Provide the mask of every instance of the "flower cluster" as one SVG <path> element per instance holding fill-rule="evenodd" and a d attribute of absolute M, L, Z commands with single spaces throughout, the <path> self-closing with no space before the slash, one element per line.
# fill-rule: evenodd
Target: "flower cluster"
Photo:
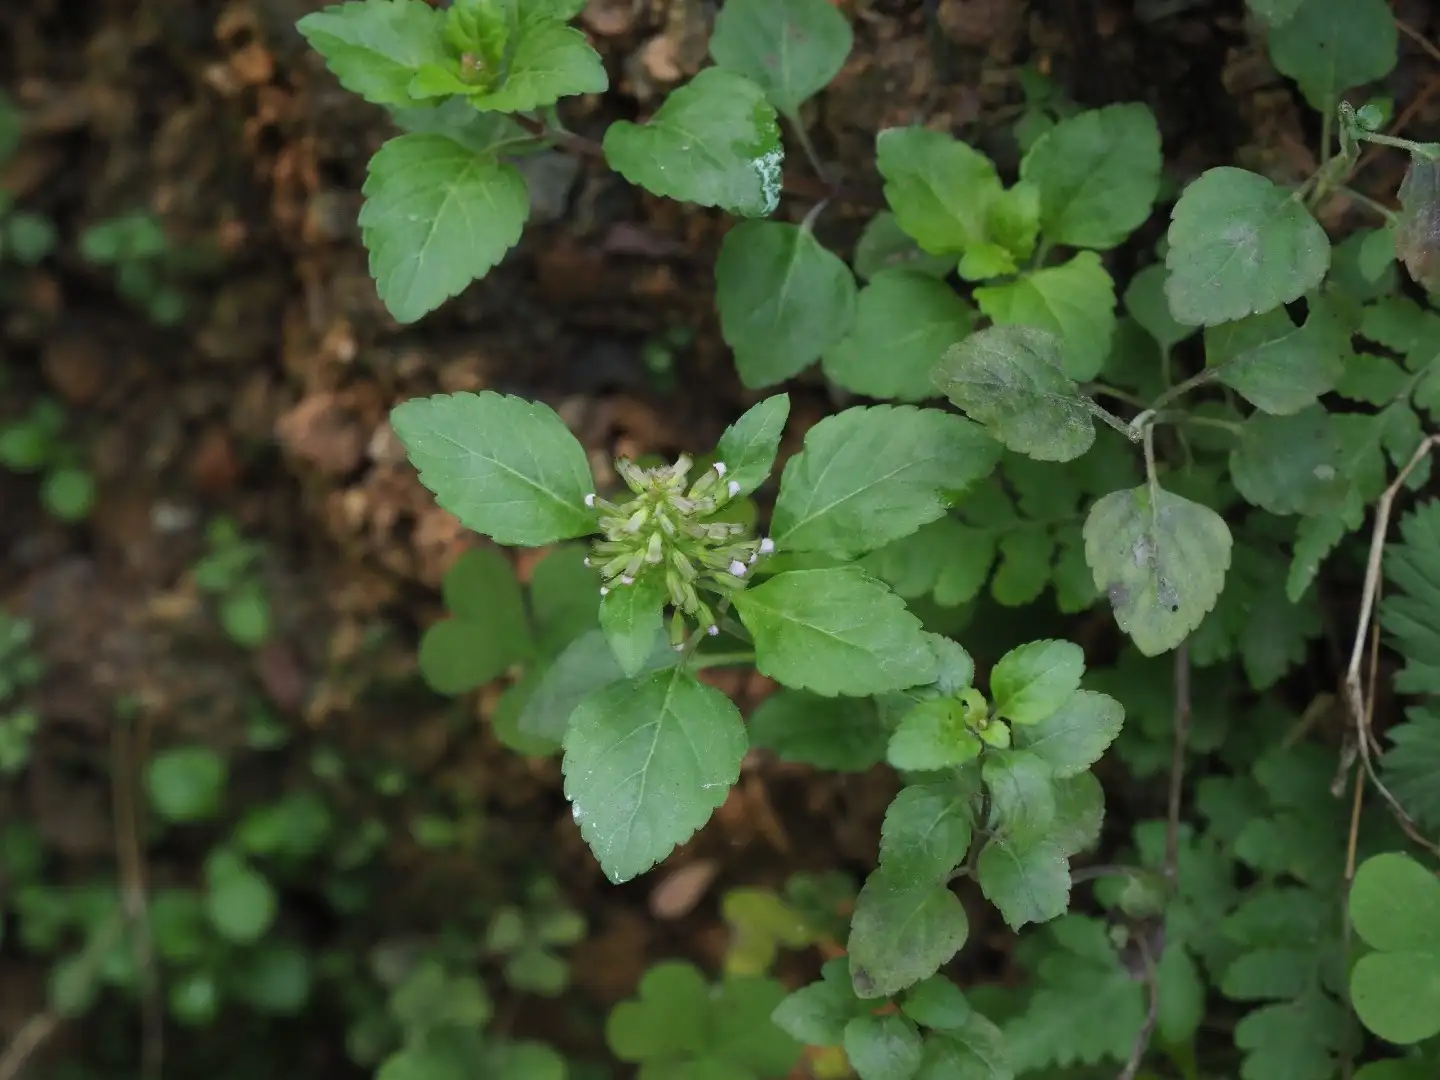
<path fill-rule="evenodd" d="M 672 465 L 644 470 L 628 460 L 617 461 L 616 469 L 634 496 L 619 505 L 593 495 L 587 496 L 586 503 L 599 512 L 598 522 L 603 538 L 595 542 L 586 564 L 597 568 L 602 578 L 602 596 L 618 588 L 654 588 L 658 601 L 672 605 L 676 611 L 671 638 L 678 641 L 687 618 L 712 635 L 718 634 L 716 614 L 705 596 L 723 601 L 744 587 L 752 565 L 775 549 L 772 540 L 749 537 L 750 528 L 737 522 L 713 519 L 741 489 L 734 480 L 725 480 L 727 467 L 719 461 L 686 487 L 693 461 L 684 455 Z"/>

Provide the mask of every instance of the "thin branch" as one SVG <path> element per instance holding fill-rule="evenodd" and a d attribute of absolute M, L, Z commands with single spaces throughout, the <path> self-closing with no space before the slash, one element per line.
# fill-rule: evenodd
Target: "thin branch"
<path fill-rule="evenodd" d="M 1374 765 L 1372 749 L 1373 736 L 1361 671 L 1382 575 L 1384 549 L 1394 502 L 1410 475 L 1428 456 L 1440 440 L 1440 436 L 1432 435 L 1425 438 L 1376 504 L 1375 517 L 1357 626 L 1344 682 L 1344 696 L 1351 719 L 1355 726 L 1356 743 L 1366 775 L 1392 811 L 1399 825 L 1410 839 L 1434 855 L 1440 856 L 1440 846 L 1424 837 L 1407 812 L 1379 778 Z"/>
<path fill-rule="evenodd" d="M 1395 22 L 1397 29 L 1416 42 L 1427 55 L 1440 64 L 1440 50 L 1424 36 L 1404 21 L 1397 18 Z"/>
<path fill-rule="evenodd" d="M 1172 897 L 1178 886 L 1179 832 L 1182 805 L 1185 757 L 1191 719 L 1191 669 L 1187 641 L 1180 644 L 1175 653 L 1173 738 L 1172 755 L 1168 794 L 1165 842 L 1165 875 Z"/>
<path fill-rule="evenodd" d="M 122 908 L 129 927 L 141 993 L 141 1080 L 160 1080 L 164 1055 L 164 1013 L 150 930 L 142 839 L 143 827 L 135 780 L 140 757 L 134 745 L 132 724 L 121 716 L 112 722 L 112 805 Z"/>
<path fill-rule="evenodd" d="M 1158 974 L 1159 955 L 1152 957 L 1145 937 L 1142 933 L 1136 939 L 1145 968 L 1145 980 L 1149 990 L 1146 1020 L 1137 1034 L 1129 1059 L 1116 1080 L 1135 1080 L 1158 1024 L 1160 997 Z M 1165 939 L 1162 932 L 1160 954 L 1163 954 Z"/>

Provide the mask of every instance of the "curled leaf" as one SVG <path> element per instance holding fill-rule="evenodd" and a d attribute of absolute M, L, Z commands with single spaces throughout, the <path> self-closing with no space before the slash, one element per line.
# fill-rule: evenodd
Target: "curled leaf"
<path fill-rule="evenodd" d="M 1432 294 L 1440 292 L 1440 159 L 1430 159 L 1413 156 L 1398 193 L 1402 209 L 1396 225 L 1396 252 L 1412 278 Z"/>

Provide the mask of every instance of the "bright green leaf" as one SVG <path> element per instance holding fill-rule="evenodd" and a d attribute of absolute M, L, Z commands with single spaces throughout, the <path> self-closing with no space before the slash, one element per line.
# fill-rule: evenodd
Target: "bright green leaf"
<path fill-rule="evenodd" d="M 478 394 L 463 392 L 408 399 L 391 410 L 390 423 L 420 474 L 420 481 L 435 494 L 438 505 L 454 514 L 465 526 L 505 544 L 534 547 L 595 532 L 595 515 L 584 502 L 594 488 L 586 452 L 555 412 L 546 405 L 487 391 Z"/>
<path fill-rule="evenodd" d="M 322 56 L 343 87 L 375 104 L 407 106 L 414 102 L 407 89 L 416 71 L 424 64 L 441 62 L 445 56 L 443 33 L 445 14 L 420 0 L 350 0 L 307 15 L 299 20 L 296 28 Z"/>
<path fill-rule="evenodd" d="M 959 254 L 986 239 L 986 217 L 989 205 L 1003 190 L 993 163 L 987 157 L 949 135 L 917 126 L 884 130 L 876 138 L 877 166 L 885 181 L 885 196 L 903 230 L 917 240 L 924 251 L 934 254 Z"/>
<path fill-rule="evenodd" d="M 1062 265 L 1032 271 L 1011 282 L 975 289 L 975 303 L 998 324 L 1036 327 L 1053 332 L 1062 339 L 1061 368 L 1071 379 L 1086 380 L 1094 378 L 1104 366 L 1116 320 L 1114 283 L 1097 254 L 1084 250 Z"/>
<path fill-rule="evenodd" d="M 536 23 L 523 27 L 513 43 L 503 79 L 496 88 L 485 93 L 467 95 L 475 108 L 507 113 L 527 112 L 552 105 L 563 97 L 602 93 L 608 89 L 609 82 L 602 60 L 579 30 L 557 23 Z"/>
<path fill-rule="evenodd" d="M 213 750 L 200 746 L 182 746 L 159 753 L 149 763 L 146 774 L 146 784 L 151 803 L 157 813 L 168 821 L 178 823 L 201 821 L 215 816 L 219 811 L 226 781 L 227 772 L 225 760 Z M 0 729 L 4 726 L 4 718 L 0 718 Z"/>
<path fill-rule="evenodd" d="M 658 574 L 644 574 L 631 585 L 612 588 L 602 600 L 599 615 L 601 626 L 625 676 L 634 677 L 643 671 L 652 653 L 656 637 L 663 632 L 663 611 L 667 595 L 663 580 Z"/>
<path fill-rule="evenodd" d="M 389 312 L 400 323 L 412 323 L 486 274 L 518 242 L 530 212 L 530 193 L 519 171 L 489 155 L 480 155 L 443 135 L 415 133 L 393 137 L 372 157 L 363 190 L 366 200 L 359 217 L 371 273 Z"/>
<path fill-rule="evenodd" d="M 853 33 L 847 18 L 828 0 L 728 0 L 716 16 L 710 43 L 710 54 L 719 66 L 749 78 L 763 89 L 774 108 L 797 120 L 800 105 L 829 84 L 842 67 L 853 45 Z"/>
<path fill-rule="evenodd" d="M 1085 665 L 1083 649 L 1073 643 L 1059 640 L 1041 640 L 1020 646 L 1007 653 L 996 665 L 991 676 L 991 694 L 997 716 L 1021 725 L 1037 723 L 1054 714 L 1078 689 Z"/>
<path fill-rule="evenodd" d="M 904 771 L 926 771 L 950 768 L 977 758 L 983 749 L 981 741 L 966 723 L 966 706 L 954 698 L 942 697 L 921 702 L 905 714 L 890 740 L 886 756 L 892 767 Z"/>
<path fill-rule="evenodd" d="M 606 131 L 603 148 L 609 165 L 631 182 L 661 196 L 709 207 L 719 207 L 745 217 L 766 217 L 778 206 L 783 155 L 776 115 L 757 85 L 744 77 L 716 67 L 702 70 L 691 82 L 669 93 L 651 121 L 643 126 L 617 120 Z"/>
<path fill-rule="evenodd" d="M 769 397 L 753 406 L 723 432 L 716 449 L 716 458 L 727 466 L 725 478 L 729 484 L 738 485 L 737 497 L 749 494 L 759 487 L 772 472 L 780 441 L 790 411 L 790 399 L 786 393 Z"/>
<path fill-rule="evenodd" d="M 1015 745 L 1045 760 L 1055 777 L 1068 777 L 1081 773 L 1095 763 L 1119 734 L 1124 722 L 1124 708 L 1111 696 L 1080 689 L 1068 698 L 1059 709 L 1037 723 L 1015 730 Z"/>
<path fill-rule="evenodd" d="M 861 280 L 869 281 L 888 269 L 905 269 L 933 279 L 944 279 L 955 267 L 953 256 L 933 255 L 922 250 L 916 240 L 902 229 L 894 213 L 887 210 L 875 214 L 866 225 L 856 245 L 853 260 L 854 271 Z"/>

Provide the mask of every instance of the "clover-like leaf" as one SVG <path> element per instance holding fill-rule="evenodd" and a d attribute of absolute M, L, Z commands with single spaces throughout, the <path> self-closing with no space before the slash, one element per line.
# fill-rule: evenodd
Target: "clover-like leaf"
<path fill-rule="evenodd" d="M 1166 293 L 1173 318 L 1183 325 L 1213 325 L 1265 312 L 1297 299 L 1320 284 L 1330 264 L 1330 242 L 1320 225 L 1295 195 L 1257 174 L 1230 166 L 1209 169 L 1186 188 L 1173 210 L 1168 239 Z"/>
<path fill-rule="evenodd" d="M 407 106 L 416 102 L 407 89 L 417 70 L 426 63 L 438 63 L 445 58 L 444 30 L 445 14 L 420 0 L 349 0 L 303 16 L 295 26 L 321 56 L 344 88 L 378 105 Z"/>
<path fill-rule="evenodd" d="M 712 58 L 721 67 L 749 78 L 763 89 L 774 108 L 792 118 L 798 118 L 800 105 L 825 87 L 841 69 L 853 46 L 853 32 L 846 17 L 828 0 L 730 0 L 717 13 L 709 47 Z"/>
<path fill-rule="evenodd" d="M 716 458 L 726 466 L 725 480 L 736 487 L 736 497 L 751 493 L 763 483 L 771 473 L 790 408 L 789 395 L 781 394 L 769 397 L 753 406 L 723 432 L 716 449 Z"/>
<path fill-rule="evenodd" d="M 1199 625 L 1219 596 L 1230 561 L 1232 537 L 1223 519 L 1211 509 L 1155 486 L 1145 485 L 1105 495 L 1092 507 L 1084 527 L 1086 558 L 1097 588 L 1108 595 L 1117 622 L 1144 655 L 1154 656 L 1174 648 Z"/>
<path fill-rule="evenodd" d="M 409 399 L 394 407 L 389 422 L 419 473 L 421 482 L 435 494 L 438 505 L 454 514 L 467 527 L 505 544 L 536 547 L 595 532 L 595 516 L 584 501 L 594 488 L 586 452 L 557 414 L 549 406 L 484 390 L 479 394 L 464 392 Z"/>
<path fill-rule="evenodd" d="M 1058 640 L 1041 640 L 1022 645 L 1006 653 L 997 663 L 991 675 L 991 696 L 994 702 L 996 715 L 1020 725 L 1035 724 L 1054 714 L 1078 688 L 1085 666 L 1083 649 L 1071 642 Z"/>
<path fill-rule="evenodd" d="M 359 217 L 371 273 L 387 309 L 399 323 L 414 322 L 488 272 L 518 242 L 530 212 L 530 196 L 525 181 L 513 166 L 473 150 L 441 134 L 413 133 L 389 139 L 372 158 L 363 190 L 366 200 Z"/>
<path fill-rule="evenodd" d="M 975 322 L 975 310 L 948 285 L 915 269 L 880 270 L 860 292 L 853 326 L 848 336 L 824 350 L 823 365 L 827 377 L 850 392 L 880 399 L 917 401 L 937 395 L 930 373 L 949 347 L 967 338 Z"/>
<path fill-rule="evenodd" d="M 603 148 L 609 165 L 631 182 L 661 196 L 705 206 L 719 207 L 745 217 L 767 217 L 779 203 L 783 154 L 775 113 L 759 86 L 744 77 L 718 67 L 702 70 L 691 82 L 673 91 L 646 125 L 617 120 L 606 131 Z"/>
<path fill-rule="evenodd" d="M 1162 162 L 1159 131 L 1150 108 L 1133 102 L 1082 112 L 1062 120 L 1037 140 L 1023 158 L 1020 175 L 1040 189 L 1040 229 L 1051 243 L 1105 250 L 1116 246 L 1147 219 L 1158 192 Z"/>
<path fill-rule="evenodd" d="M 936 676 L 937 660 L 919 621 L 885 585 L 854 565 L 827 569 L 790 571 L 734 595 L 735 609 L 754 639 L 757 670 L 785 685 L 825 695 L 872 695 L 928 683 Z"/>
<path fill-rule="evenodd" d="M 950 349 L 934 372 L 934 383 L 957 405 L 1010 449 L 1044 461 L 1068 461 L 1083 455 L 1094 442 L 1093 405 L 1061 367 L 1062 339 L 1048 330 L 1024 326 L 997 326 L 976 332 Z"/>
<path fill-rule="evenodd" d="M 429 626 L 419 641 L 418 660 L 422 674 L 432 688 L 443 694 L 460 694 L 491 681 L 513 664 L 530 657 L 534 645 L 519 585 L 509 561 L 496 549 L 484 548 L 465 552 L 447 573 L 443 585 L 445 602 L 451 617 Z"/>
<path fill-rule="evenodd" d="M 736 367 L 745 385 L 755 388 L 773 385 L 795 376 L 848 333 L 855 318 L 857 288 L 847 264 L 819 243 L 809 229 L 786 223 L 753 220 L 739 225 L 726 234 L 716 266 L 716 298 L 723 336 L 734 351 Z"/>
<path fill-rule="evenodd" d="M 1001 447 L 978 426 L 954 414 L 905 406 L 854 407 L 824 419 L 807 432 L 803 451 L 786 463 L 772 521 L 773 536 L 780 551 L 816 551 L 842 558 L 853 558 L 907 535 L 942 517 L 958 496 L 994 470 Z"/>
<path fill-rule="evenodd" d="M 1432 872 L 1405 854 L 1389 853 L 1368 858 L 1358 869 L 1350 893 L 1350 917 L 1357 932 L 1375 951 L 1359 958 L 1350 974 L 1351 1001 L 1365 1026 L 1386 1040 L 1398 1044 L 1416 1043 L 1440 1033 L 1440 883 Z"/>
<path fill-rule="evenodd" d="M 612 882 L 621 883 L 649 869 L 706 823 L 736 781 L 748 741 L 739 711 L 726 695 L 679 667 L 646 675 L 594 691 L 576 707 L 564 736 L 565 792 L 583 836 Z"/>
<path fill-rule="evenodd" d="M 1393 70 L 1398 58 L 1398 32 L 1387 0 L 1305 0 L 1288 18 L 1273 26 L 1269 38 L 1269 54 L 1276 69 L 1296 81 L 1309 104 L 1320 113 L 1332 113 L 1344 91 L 1383 78 Z"/>
<path fill-rule="evenodd" d="M 1104 366 L 1116 320 L 1114 283 L 1095 252 L 1082 251 L 1063 264 L 1032 271 L 1006 283 L 975 289 L 976 304 L 998 325 L 1029 326 L 1051 331 L 1061 338 L 1061 368 L 1073 380 L 1092 380 Z"/>

